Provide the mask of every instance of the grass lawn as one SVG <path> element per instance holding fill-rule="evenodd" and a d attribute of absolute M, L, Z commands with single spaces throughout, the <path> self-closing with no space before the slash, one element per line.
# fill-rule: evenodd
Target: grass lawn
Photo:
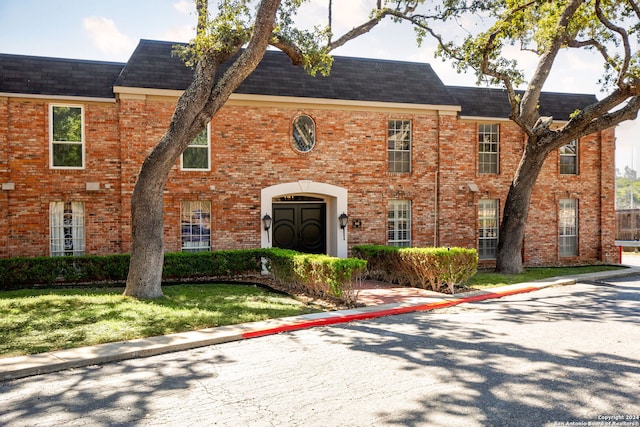
<path fill-rule="evenodd" d="M 256 286 L 233 284 L 189 284 L 163 287 L 164 297 L 156 300 L 144 301 L 122 296 L 123 288 L 39 289 L 0 292 L 0 357 L 9 357 L 98 344 L 248 322 L 319 312 L 322 308 L 307 305 L 285 295 L 272 292 Z M 485 272 L 479 272 L 464 286 L 479 289 L 535 280 L 549 277 L 618 269 L 613 266 L 591 266 L 585 267 L 551 268 L 528 268 L 525 273 L 511 276 Z"/>
<path fill-rule="evenodd" d="M 513 275 L 509 275 L 480 271 L 465 283 L 465 286 L 476 289 L 481 289 L 508 285 L 518 283 L 533 281 L 550 277 L 571 275 L 604 271 L 618 270 L 622 267 L 612 266 L 582 266 L 578 267 L 561 267 L 539 268 L 527 268 L 524 273 Z"/>
<path fill-rule="evenodd" d="M 47 289 L 10 291 L 0 292 L 0 357 L 6 357 L 43 352 L 200 329 L 204 328 L 298 315 L 321 311 L 316 307 L 311 307 L 285 295 L 271 292 L 259 287 L 234 284 L 191 285 L 163 286 L 164 297 L 156 300 L 143 301 L 121 295 L 123 289 Z"/>

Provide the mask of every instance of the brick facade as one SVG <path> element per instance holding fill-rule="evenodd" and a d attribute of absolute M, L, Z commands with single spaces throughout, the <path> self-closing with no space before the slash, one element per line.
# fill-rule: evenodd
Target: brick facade
<path fill-rule="evenodd" d="M 294 194 L 318 197 L 327 201 L 328 253 L 344 256 L 353 245 L 387 243 L 387 206 L 390 199 L 411 200 L 411 243 L 415 246 L 447 246 L 478 247 L 478 200 L 498 199 L 501 210 L 511 181 L 521 157 L 525 141 L 523 133 L 509 120 L 462 117 L 454 107 L 400 105 L 395 103 L 351 103 L 242 95 L 233 97 L 210 123 L 211 171 L 183 171 L 177 163 L 170 174 L 165 190 L 165 247 L 168 252 L 181 250 L 180 201 L 211 201 L 211 249 L 249 248 L 272 245 L 261 226 L 261 216 L 271 212 L 272 194 L 280 194 L 278 188 L 297 188 Z M 167 127 L 177 99 L 175 91 L 152 89 L 147 91 L 118 89 L 114 100 L 93 100 L 4 94 L 0 95 L 0 204 L 0 257 L 49 255 L 49 203 L 55 201 L 85 202 L 86 253 L 95 255 L 129 252 L 131 245 L 130 199 L 141 163 Z M 558 151 L 549 156 L 533 193 L 523 252 L 525 265 L 554 265 L 574 263 L 616 262 L 614 202 L 614 129 L 582 138 L 579 142 L 579 174 L 560 175 Z M 49 106 L 60 103 L 84 106 L 86 168 L 79 170 L 52 169 L 49 164 Z M 388 120 L 412 120 L 411 173 L 388 173 L 387 134 Z M 558 229 L 559 199 L 578 199 L 578 257 L 560 257 Z M 499 174 L 493 175 L 478 174 L 478 123 L 500 123 Z M 316 147 L 306 154 L 292 148 L 292 122 L 300 113 L 312 117 L 316 125 Z M 350 217 L 344 240 L 335 221 L 343 208 Z M 317 188 L 344 189 L 346 197 L 317 192 Z"/>

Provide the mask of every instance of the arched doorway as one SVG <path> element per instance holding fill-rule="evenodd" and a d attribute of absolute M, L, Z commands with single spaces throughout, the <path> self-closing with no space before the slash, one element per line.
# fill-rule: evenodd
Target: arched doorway
<path fill-rule="evenodd" d="M 326 203 L 322 198 L 296 195 L 297 196 L 283 196 L 274 200 L 272 205 L 273 219 L 272 243 L 273 247 L 296 250 L 300 252 L 322 254 L 327 253 Z"/>
<path fill-rule="evenodd" d="M 347 257 L 347 233 L 344 237 L 339 225 L 338 216 L 342 213 L 347 213 L 347 189 L 329 184 L 302 180 L 293 182 L 274 185 L 261 190 L 261 217 L 268 213 L 274 220 L 271 229 L 267 233 L 261 226 L 261 247 L 286 247 L 285 240 L 298 246 L 299 251 L 314 253 L 325 253 L 332 256 Z"/>

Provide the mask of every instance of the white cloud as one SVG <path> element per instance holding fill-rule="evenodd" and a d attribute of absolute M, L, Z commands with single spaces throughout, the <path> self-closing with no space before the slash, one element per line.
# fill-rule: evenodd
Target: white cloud
<path fill-rule="evenodd" d="M 196 31 L 194 25 L 183 25 L 179 26 L 173 27 L 166 31 L 163 37 L 164 40 L 178 42 L 187 42 L 194 38 L 196 34 Z"/>
<path fill-rule="evenodd" d="M 107 55 L 116 56 L 131 52 L 135 46 L 135 42 L 129 37 L 121 33 L 117 28 L 112 20 L 104 17 L 88 17 L 83 19 L 84 30 L 88 32 L 96 47 Z"/>
<path fill-rule="evenodd" d="M 195 6 L 195 2 L 191 0 L 181 0 L 173 4 L 174 9 L 183 14 L 188 14 L 195 13 L 196 11 Z"/>

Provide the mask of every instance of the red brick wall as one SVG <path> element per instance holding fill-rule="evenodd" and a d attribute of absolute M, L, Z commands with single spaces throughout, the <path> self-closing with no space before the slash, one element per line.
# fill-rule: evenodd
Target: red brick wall
<path fill-rule="evenodd" d="M 216 249 L 256 247 L 260 245 L 260 189 L 276 184 L 307 179 L 347 188 L 349 219 L 361 219 L 361 228 L 349 227 L 349 246 L 368 243 L 384 244 L 387 239 L 387 202 L 395 198 L 412 200 L 412 243 L 418 247 L 431 245 L 477 247 L 477 205 L 479 198 L 499 198 L 501 209 L 524 146 L 523 134 L 511 122 L 501 122 L 500 173 L 494 176 L 477 174 L 477 122 L 459 119 L 454 115 L 431 112 L 335 109 L 319 105 L 301 106 L 277 104 L 259 106 L 230 103 L 211 122 L 211 172 L 182 171 L 177 163 L 170 174 L 165 191 L 165 250 L 180 251 L 180 200 L 208 200 L 212 206 L 212 247 Z M 48 101 L 0 98 L 0 172 L 3 182 L 16 182 L 16 191 L 2 191 L 0 205 L 3 221 L 0 227 L 13 230 L 0 246 L 0 256 L 48 255 L 48 202 L 55 200 L 84 201 L 86 205 L 87 253 L 102 254 L 130 251 L 130 199 L 141 163 L 163 134 L 175 106 L 175 99 L 156 97 L 124 97 L 117 103 L 85 103 L 87 168 L 79 172 L 48 169 Z M 559 176 L 557 151 L 548 158 L 532 199 L 524 251 L 525 262 L 532 265 L 570 262 L 615 261 L 613 201 L 613 130 L 581 139 L 579 176 Z M 413 120 L 412 173 L 394 174 L 387 172 L 387 121 L 391 119 Z M 565 197 L 579 198 L 580 256 L 568 260 L 558 258 L 558 200 Z M 311 153 L 296 153 L 291 144 L 291 122 L 302 112 L 316 121 L 317 143 Z M 100 191 L 86 191 L 86 182 L 100 182 Z M 478 192 L 470 191 L 469 184 L 477 184 Z"/>
<path fill-rule="evenodd" d="M 121 203 L 120 192 L 120 154 L 117 122 L 118 118 L 115 103 L 94 103 L 72 102 L 84 106 L 85 122 L 85 156 L 86 166 L 84 170 L 62 170 L 49 168 L 49 102 L 44 100 L 10 98 L 6 107 L 6 113 L 1 116 L 7 123 L 6 143 L 7 150 L 3 160 L 8 166 L 8 172 L 3 177 L 3 182 L 13 182 L 16 190 L 1 192 L 6 203 L 2 221 L 8 226 L 8 240 L 2 256 L 40 256 L 49 254 L 49 203 L 53 201 L 76 201 L 85 203 L 87 253 L 94 254 L 117 253 L 121 251 L 121 237 L 119 227 Z M 86 182 L 99 182 L 101 188 L 97 191 L 87 191 Z"/>

